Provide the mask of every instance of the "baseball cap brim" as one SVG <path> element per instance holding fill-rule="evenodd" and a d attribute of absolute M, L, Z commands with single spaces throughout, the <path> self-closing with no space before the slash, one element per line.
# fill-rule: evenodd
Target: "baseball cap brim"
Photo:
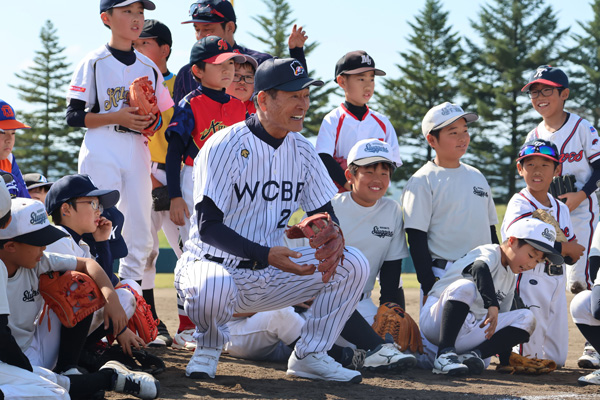
<path fill-rule="evenodd" d="M 26 187 L 28 190 L 40 187 L 47 186 L 49 187 L 52 186 L 53 182 L 42 182 L 40 183 L 34 183 L 30 185 L 27 185 Z"/>
<path fill-rule="evenodd" d="M 48 225 L 43 228 L 36 231 L 25 234 L 9 239 L 16 242 L 28 244 L 34 246 L 46 246 L 57 241 L 62 238 L 68 236 L 68 234 L 52 225 Z"/>
<path fill-rule="evenodd" d="M 120 198 L 120 194 L 118 190 L 102 190 L 98 189 L 82 195 L 77 197 L 98 197 L 100 204 L 106 209 L 112 207 L 116 205 Z"/>
<path fill-rule="evenodd" d="M 187 21 L 181 22 L 181 24 L 196 23 L 204 24 L 215 23 L 219 23 L 228 22 L 229 20 L 223 17 L 219 16 L 215 14 L 203 19 L 192 19 Z"/>
<path fill-rule="evenodd" d="M 0 129 L 4 130 L 21 129 L 30 129 L 31 127 L 16 120 L 12 119 L 13 120 L 6 120 L 0 121 Z"/>
<path fill-rule="evenodd" d="M 220 64 L 228 60 L 233 58 L 235 62 L 239 63 L 243 63 L 247 61 L 247 57 L 238 53 L 231 52 L 227 53 L 222 53 L 204 60 L 202 61 L 209 64 Z"/>
<path fill-rule="evenodd" d="M 456 121 L 462 118 L 464 118 L 466 121 L 468 123 L 476 121 L 479 117 L 477 114 L 473 113 L 464 113 L 449 119 L 438 125 L 433 127 L 431 130 L 436 130 L 441 129 L 452 124 Z"/>
<path fill-rule="evenodd" d="M 379 156 L 375 156 L 371 157 L 368 157 L 352 161 L 352 164 L 354 164 L 358 166 L 367 166 L 378 163 L 382 163 L 381 162 L 390 164 L 395 168 L 397 167 L 396 163 L 387 158 Z"/>
<path fill-rule="evenodd" d="M 542 252 L 545 256 L 552 264 L 556 265 L 560 265 L 564 263 L 564 259 L 560 253 L 555 249 L 547 244 L 533 239 L 522 239 L 536 249 Z"/>
<path fill-rule="evenodd" d="M 261 90 L 275 89 L 288 92 L 292 92 L 301 90 L 306 88 L 310 86 L 321 86 L 325 83 L 323 81 L 310 78 L 306 77 L 307 78 L 302 78 L 293 80 L 267 89 L 263 89 Z"/>
<path fill-rule="evenodd" d="M 376 68 L 370 67 L 362 67 L 364 68 L 359 68 L 352 70 L 345 71 L 341 71 L 338 75 L 338 76 L 344 74 L 352 75 L 370 71 L 375 71 L 375 75 L 378 76 L 385 76 L 386 74 L 384 71 Z"/>
<path fill-rule="evenodd" d="M 521 90 L 523 92 L 530 86 L 536 83 L 539 83 L 548 85 L 554 87 L 561 87 L 563 86 L 559 84 L 549 80 L 543 79 L 538 79 L 533 81 L 532 81 L 525 85 Z"/>
<path fill-rule="evenodd" d="M 537 156 L 546 158 L 554 162 L 559 163 L 561 162 L 557 159 L 551 156 L 539 153 L 534 153 L 532 154 L 524 155 L 524 156 L 517 158 L 516 162 L 518 162 L 523 159 L 534 156 Z"/>

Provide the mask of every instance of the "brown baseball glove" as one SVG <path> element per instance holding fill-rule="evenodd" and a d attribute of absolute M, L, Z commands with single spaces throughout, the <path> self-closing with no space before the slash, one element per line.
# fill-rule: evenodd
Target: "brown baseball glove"
<path fill-rule="evenodd" d="M 388 333 L 392 335 L 396 344 L 399 345 L 402 351 L 410 350 L 412 353 L 418 352 L 423 355 L 423 346 L 420 331 L 417 324 L 408 313 L 397 304 L 392 302 L 387 302 L 380 306 L 376 315 L 372 326 L 375 332 L 383 338 Z"/>
<path fill-rule="evenodd" d="M 154 89 L 151 82 L 146 75 L 135 79 L 129 87 L 129 105 L 132 107 L 138 107 L 137 115 L 145 115 L 154 114 L 156 117 L 155 121 L 148 127 L 140 132 L 147 136 L 152 136 L 156 130 L 160 129 L 162 125 L 162 120 Z"/>
<path fill-rule="evenodd" d="M 318 213 L 306 218 L 298 224 L 286 230 L 286 236 L 291 239 L 301 238 L 305 237 L 309 239 L 309 243 L 311 247 L 317 249 L 315 253 L 315 257 L 319 262 L 318 270 L 323 273 L 322 281 L 327 283 L 335 273 L 336 268 L 339 264 L 343 264 L 344 255 L 343 254 L 345 242 L 342 232 L 338 225 L 334 223 L 328 213 Z"/>
<path fill-rule="evenodd" d="M 556 363 L 552 360 L 526 357 L 513 352 L 510 356 L 509 361 L 509 365 L 498 365 L 496 369 L 497 371 L 502 373 L 535 375 L 546 374 L 554 371 L 557 367 Z"/>
<path fill-rule="evenodd" d="M 122 284 L 117 287 L 120 288 L 124 288 L 129 290 L 134 296 L 136 300 L 136 307 L 135 314 L 130 319 L 128 323 L 128 328 L 135 333 L 147 344 L 155 340 L 158 334 L 158 330 L 157 327 L 160 321 L 154 319 L 150 307 L 142 296 L 128 284 Z"/>
<path fill-rule="evenodd" d="M 43 314 L 49 308 L 54 311 L 64 326 L 69 328 L 73 327 L 83 319 L 104 306 L 105 300 L 100 290 L 95 282 L 86 274 L 76 271 L 67 271 L 61 274 L 60 272 L 51 271 L 40 276 L 39 285 L 39 289 L 45 303 Z M 47 320 L 50 328 L 50 319 Z"/>

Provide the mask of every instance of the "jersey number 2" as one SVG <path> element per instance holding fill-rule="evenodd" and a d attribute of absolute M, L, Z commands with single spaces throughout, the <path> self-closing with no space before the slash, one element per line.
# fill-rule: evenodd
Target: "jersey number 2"
<path fill-rule="evenodd" d="M 281 217 L 282 217 L 278 224 L 277 228 L 285 228 L 287 225 L 287 221 L 289 218 L 291 214 L 291 210 L 289 209 L 283 209 L 281 213 Z"/>

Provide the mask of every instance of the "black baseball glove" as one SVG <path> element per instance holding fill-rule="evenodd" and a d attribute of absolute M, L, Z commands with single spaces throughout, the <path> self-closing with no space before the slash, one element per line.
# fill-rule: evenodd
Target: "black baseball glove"
<path fill-rule="evenodd" d="M 575 186 L 576 178 L 572 175 L 561 175 L 563 176 L 554 177 L 552 183 L 551 183 L 548 191 L 556 198 L 561 195 L 567 193 L 574 192 L 578 192 Z"/>
<path fill-rule="evenodd" d="M 156 188 L 152 190 L 153 207 L 155 211 L 165 211 L 170 209 L 170 202 L 171 202 L 168 191 L 168 187 L 166 186 L 161 186 Z"/>

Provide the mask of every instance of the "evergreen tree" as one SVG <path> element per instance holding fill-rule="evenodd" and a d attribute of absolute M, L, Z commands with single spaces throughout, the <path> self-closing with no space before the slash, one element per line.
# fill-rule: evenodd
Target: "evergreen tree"
<path fill-rule="evenodd" d="M 269 11 L 269 15 L 252 17 L 261 26 L 265 33 L 265 36 L 250 34 L 267 47 L 263 51 L 276 57 L 283 58 L 289 57 L 288 36 L 295 21 L 292 17 L 292 9 L 287 0 L 263 0 Z M 316 87 L 312 86 L 310 90 L 310 107 L 305 116 L 303 133 L 307 136 L 313 136 L 317 134 L 323 118 L 329 110 L 329 96 L 336 91 L 337 86 L 330 86 L 327 84 L 321 87 Z M 305 43 L 304 51 L 309 67 L 309 75 L 314 77 L 314 74 L 310 72 L 310 64 L 308 60 L 308 55 L 320 44 L 317 42 Z"/>
<path fill-rule="evenodd" d="M 24 83 L 12 87 L 19 91 L 19 98 L 36 107 L 34 111 L 21 113 L 25 122 L 33 128 L 23 131 L 17 136 L 14 152 L 23 173 L 38 172 L 50 177 L 59 177 L 77 172 L 77 156 L 82 138 L 82 130 L 76 130 L 67 126 L 65 119 L 66 104 L 65 95 L 65 88 L 70 79 L 69 64 L 65 62 L 66 57 L 62 54 L 65 48 L 59 45 L 57 31 L 49 19 L 41 29 L 40 37 L 42 44 L 42 50 L 35 51 L 34 64 L 21 73 L 14 74 Z"/>
<path fill-rule="evenodd" d="M 540 65 L 552 64 L 558 55 L 558 45 L 569 29 L 558 30 L 557 18 L 551 6 L 546 5 L 544 0 L 498 0 L 482 6 L 476 21 L 471 21 L 472 28 L 480 35 L 476 41 L 466 39 L 469 58 L 461 87 L 462 93 L 467 97 L 472 108 L 476 107 L 481 121 L 473 131 L 471 158 L 478 159 L 473 163 L 480 168 L 492 186 L 504 188 L 500 195 L 502 201 L 507 201 L 516 192 L 516 170 L 514 160 L 527 134 L 542 119 L 532 109 L 529 99 L 521 93 L 521 89 L 527 81 L 532 71 Z M 486 150 L 482 158 L 481 150 Z"/>
<path fill-rule="evenodd" d="M 455 76 L 460 67 L 463 52 L 460 45 L 460 38 L 456 32 L 451 32 L 451 28 L 448 24 L 448 13 L 442 10 L 441 0 L 427 0 L 423 9 L 415 18 L 415 22 L 408 22 L 413 32 L 407 37 L 412 48 L 399 54 L 402 60 L 397 66 L 401 73 L 401 77 L 384 79 L 383 86 L 385 90 L 375 95 L 381 112 L 389 118 L 399 137 L 400 145 L 415 148 L 411 159 L 406 160 L 394 178 L 406 179 L 427 160 L 432 159 L 432 150 L 421 133 L 421 120 L 430 108 L 445 101 L 455 102 L 458 88 Z"/>
<path fill-rule="evenodd" d="M 570 80 L 570 91 L 568 107 L 593 123 L 594 126 L 598 126 L 600 119 L 600 0 L 595 0 L 591 5 L 593 13 L 593 19 L 586 23 L 578 21 L 578 25 L 584 30 L 584 35 L 576 34 L 570 35 L 575 42 L 573 47 L 564 52 L 563 57 L 575 65 L 572 71 L 568 73 Z M 556 66 L 563 68 L 560 64 Z"/>

